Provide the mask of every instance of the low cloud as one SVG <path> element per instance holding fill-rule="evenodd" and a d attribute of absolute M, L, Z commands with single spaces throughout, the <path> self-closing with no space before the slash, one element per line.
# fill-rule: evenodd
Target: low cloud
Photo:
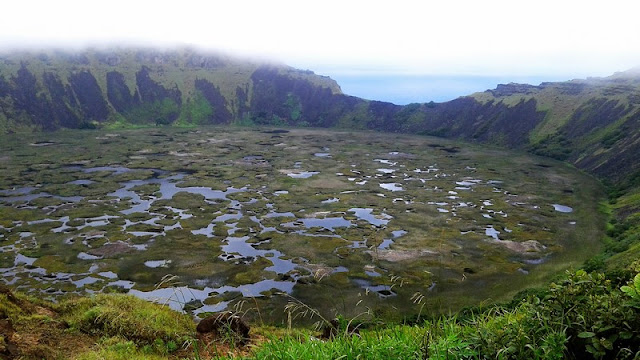
<path fill-rule="evenodd" d="M 636 18 L 640 6 L 637 2 L 616 0 L 599 2 L 541 0 L 533 4 L 502 0 L 441 2 L 360 0 L 348 1 L 329 0 L 300 2 L 295 0 L 214 2 L 186 0 L 168 6 L 162 2 L 113 0 L 107 3 L 92 3 L 76 0 L 24 0 L 3 3 L 3 19 L 0 23 L 0 49 L 58 47 L 78 49 L 89 46 L 145 46 L 168 47 L 189 45 L 247 56 L 258 56 L 336 77 L 369 73 L 379 75 L 448 75 L 494 77 L 498 76 L 564 78 L 606 75 L 640 65 L 640 49 L 635 44 L 640 25 Z"/>

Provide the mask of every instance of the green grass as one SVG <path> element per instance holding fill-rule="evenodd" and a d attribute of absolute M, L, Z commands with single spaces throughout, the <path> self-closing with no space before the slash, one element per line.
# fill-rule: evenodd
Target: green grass
<path fill-rule="evenodd" d="M 394 359 L 414 359 L 423 358 L 424 348 L 425 328 L 416 326 L 390 326 L 376 331 L 369 331 L 363 332 L 358 336 L 343 335 L 332 341 L 324 341 L 313 337 L 289 336 L 279 339 L 272 339 L 263 345 L 252 357 L 258 359 Z"/>
<path fill-rule="evenodd" d="M 121 338 L 109 338 L 102 341 L 96 349 L 84 353 L 75 358 L 77 360 L 101 360 L 105 359 L 114 360 L 155 360 L 166 359 L 167 357 L 166 351 L 160 351 L 159 353 L 155 353 L 156 349 L 150 347 L 142 348 L 138 347 L 134 342 Z"/>
<path fill-rule="evenodd" d="M 92 335 L 112 337 L 119 336 L 134 341 L 139 344 L 153 344 L 156 340 L 180 342 L 193 335 L 193 321 L 186 315 L 173 311 L 167 307 L 146 301 L 129 295 L 115 294 L 100 294 L 93 297 L 87 297 L 60 304 L 65 319 L 72 326 Z"/>

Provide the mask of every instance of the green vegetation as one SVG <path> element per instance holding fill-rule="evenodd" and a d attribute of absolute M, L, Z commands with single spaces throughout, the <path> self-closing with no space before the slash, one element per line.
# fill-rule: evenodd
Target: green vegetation
<path fill-rule="evenodd" d="M 565 134 L 557 133 L 556 134 L 547 136 L 540 141 L 530 146 L 530 151 L 538 155 L 544 156 L 563 161 L 568 159 L 572 152 L 572 144 Z"/>
<path fill-rule="evenodd" d="M 112 294 L 66 300 L 56 304 L 41 301 L 13 292 L 2 286 L 0 295 L 0 353 L 16 358 L 44 358 L 69 359 L 73 358 L 86 359 L 163 358 L 180 350 L 183 345 L 193 340 L 195 334 L 193 321 L 187 316 L 173 311 L 163 306 L 147 302 L 131 296 Z"/>
<path fill-rule="evenodd" d="M 169 125 L 173 123 L 180 114 L 180 105 L 170 99 L 166 98 L 162 100 L 150 103 L 146 103 L 135 108 L 131 112 L 124 114 L 127 121 L 135 125 Z"/>
<path fill-rule="evenodd" d="M 114 360 L 155 360 L 166 359 L 168 356 L 161 354 L 165 351 L 153 351 L 156 349 L 146 348 L 140 349 L 134 342 L 116 338 L 111 338 L 99 343 L 99 347 L 95 350 L 80 354 L 74 359 L 79 360 L 101 360 L 105 359 Z"/>
<path fill-rule="evenodd" d="M 589 274 L 582 270 L 568 273 L 545 289 L 536 292 L 506 306 L 495 306 L 482 310 L 467 310 L 458 314 L 411 325 L 385 325 L 362 330 L 356 335 L 343 329 L 336 339 L 325 342 L 308 338 L 292 336 L 271 340 L 259 347 L 253 356 L 258 359 L 295 359 L 348 358 L 386 359 L 390 358 L 415 359 L 559 359 L 567 358 L 594 359 L 608 358 L 633 359 L 640 355 L 640 295 L 640 275 L 636 275 L 635 280 L 620 288 L 613 282 L 600 273 Z"/>
<path fill-rule="evenodd" d="M 340 358 L 349 359 L 363 358 L 370 359 L 417 359 L 424 358 L 423 352 L 427 333 L 427 327 L 392 325 L 374 330 L 361 331 L 358 336 L 343 332 L 334 339 L 327 341 L 320 340 L 307 335 L 288 335 L 282 338 L 273 338 L 261 345 L 252 357 L 258 359 L 336 359 Z"/>
<path fill-rule="evenodd" d="M 508 304 L 466 310 L 454 315 L 424 320 L 415 319 L 412 324 L 386 324 L 378 320 L 363 322 L 345 319 L 339 320 L 337 331 L 331 339 L 319 340 L 315 332 L 301 328 L 255 327 L 248 345 L 239 344 L 231 335 L 220 333 L 213 338 L 196 337 L 194 323 L 187 316 L 170 310 L 163 306 L 146 302 L 127 295 L 100 295 L 95 297 L 66 300 L 58 304 L 47 303 L 9 292 L 5 287 L 0 294 L 0 315 L 4 322 L 0 327 L 0 352 L 24 358 L 34 357 L 76 359 L 201 359 L 218 358 L 269 359 L 298 359 L 357 358 L 378 359 L 600 359 L 605 358 L 634 359 L 640 356 L 640 276 L 637 262 L 628 270 L 636 269 L 634 278 L 610 278 L 601 273 L 588 273 L 582 270 L 567 273 L 545 288 L 524 293 Z"/>
<path fill-rule="evenodd" d="M 187 100 L 187 101 L 183 106 L 179 118 L 176 123 L 176 126 L 199 125 L 203 125 L 207 124 L 209 119 L 213 114 L 214 110 L 211 105 L 199 91 L 196 91 L 195 96 Z"/>
<path fill-rule="evenodd" d="M 290 119 L 295 122 L 296 122 L 300 119 L 302 112 L 302 106 L 299 99 L 294 94 L 290 93 L 287 95 L 287 99 L 285 103 L 286 108 L 289 110 L 290 114 Z"/>
<path fill-rule="evenodd" d="M 72 302 L 64 302 L 58 307 L 63 314 L 70 314 L 64 318 L 71 326 L 91 335 L 96 335 L 100 337 L 121 337 L 133 341 L 138 344 L 151 345 L 158 340 L 165 342 L 180 343 L 193 334 L 192 322 L 188 317 L 171 310 L 167 307 L 160 306 L 141 299 L 130 296 L 100 294 L 93 297 L 82 298 Z"/>
<path fill-rule="evenodd" d="M 620 271 L 628 267 L 638 259 L 640 258 L 640 188 L 632 181 L 609 187 L 610 201 L 606 206 L 609 217 L 606 230 L 606 235 L 603 239 L 604 246 L 603 251 L 586 261 L 585 268 L 590 271 Z M 629 182 L 633 183 L 634 187 L 630 187 Z"/>

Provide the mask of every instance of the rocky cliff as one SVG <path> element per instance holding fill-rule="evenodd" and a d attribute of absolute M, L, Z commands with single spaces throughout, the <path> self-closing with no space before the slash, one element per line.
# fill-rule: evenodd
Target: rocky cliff
<path fill-rule="evenodd" d="M 331 79 L 281 65 L 247 61 L 218 54 L 203 54 L 189 49 L 167 52 L 145 49 L 123 49 L 119 50 L 91 50 L 80 53 L 53 51 L 34 53 L 23 52 L 0 55 L 0 132 L 7 133 L 25 130 L 53 130 L 61 127 L 72 128 L 136 125 L 153 125 L 224 124 L 252 119 L 253 105 L 267 102 L 275 95 L 270 92 L 283 90 L 276 87 L 276 79 L 287 79 L 300 91 L 310 89 L 330 95 L 341 93 L 339 86 Z M 289 107 L 296 106 L 292 98 Z M 312 92 L 306 96 L 315 96 Z"/>

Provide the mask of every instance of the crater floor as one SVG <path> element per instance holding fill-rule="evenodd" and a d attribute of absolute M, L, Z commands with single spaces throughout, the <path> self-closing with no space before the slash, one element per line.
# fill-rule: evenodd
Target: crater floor
<path fill-rule="evenodd" d="M 51 297 L 119 290 L 199 313 L 222 310 L 246 300 L 266 318 L 280 319 L 285 304 L 295 298 L 326 313 L 358 314 L 368 307 L 381 316 L 406 316 L 421 311 L 443 311 L 503 297 L 533 285 L 597 253 L 604 222 L 596 207 L 602 195 L 597 182 L 565 164 L 522 154 L 433 138 L 368 132 L 205 127 L 197 129 L 146 129 L 108 132 L 69 131 L 0 139 L 0 280 L 23 291 Z"/>

